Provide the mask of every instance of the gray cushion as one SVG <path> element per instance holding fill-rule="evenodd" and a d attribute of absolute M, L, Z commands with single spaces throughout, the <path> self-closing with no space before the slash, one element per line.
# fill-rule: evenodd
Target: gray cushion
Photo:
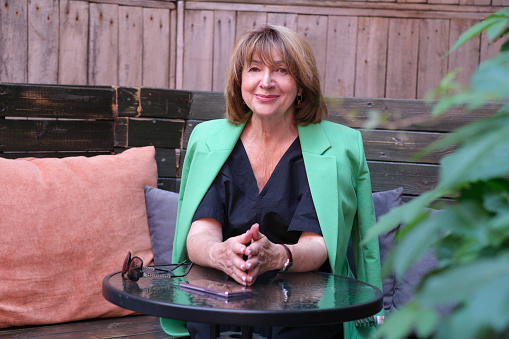
<path fill-rule="evenodd" d="M 377 222 L 381 216 L 389 212 L 393 208 L 402 204 L 402 199 L 403 189 L 402 187 L 393 190 L 373 193 L 373 198 L 376 218 Z M 384 308 L 387 313 L 393 306 L 393 299 L 395 292 L 395 286 L 396 282 L 394 273 L 392 273 L 384 279 L 383 282 Z M 382 265 L 387 255 L 392 248 L 395 240 L 395 236 L 399 228 L 398 226 L 396 228 L 379 236 L 380 258 Z"/>
<path fill-rule="evenodd" d="M 154 256 L 154 263 L 157 265 L 170 264 L 172 255 L 173 241 L 175 232 L 178 201 L 178 193 L 173 192 L 147 186 L 145 188 L 145 198 L 148 222 L 151 236 L 152 249 Z"/>
<path fill-rule="evenodd" d="M 438 261 L 435 255 L 434 249 L 431 249 L 422 257 L 410 266 L 403 276 L 395 275 L 395 293 L 393 299 L 393 305 L 395 308 L 399 308 L 413 299 L 415 289 L 420 283 L 424 276 L 430 272 L 438 266 Z M 440 210 L 435 210 L 431 209 L 431 216 L 433 216 L 440 212 Z M 446 313 L 449 306 L 444 306 L 443 311 Z M 404 229 L 404 224 L 399 227 Z M 442 311 L 440 308 L 439 311 Z"/>
<path fill-rule="evenodd" d="M 388 212 L 393 208 L 402 204 L 402 199 L 403 189 L 402 187 L 391 190 L 372 193 L 376 218 L 377 222 L 380 217 Z M 393 246 L 396 234 L 399 228 L 397 226 L 396 228 L 379 236 L 380 258 L 382 265 L 387 255 Z M 393 305 L 393 298 L 395 291 L 395 277 L 393 273 L 386 277 L 383 281 L 384 307 L 386 311 L 390 311 Z M 355 275 L 356 274 L 354 261 L 353 248 L 350 240 L 350 242 L 347 254 L 347 258 L 350 266 Z"/>

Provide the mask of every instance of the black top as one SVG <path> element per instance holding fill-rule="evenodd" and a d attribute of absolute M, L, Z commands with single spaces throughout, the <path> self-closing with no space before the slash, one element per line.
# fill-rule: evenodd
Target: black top
<path fill-rule="evenodd" d="M 206 217 L 214 218 L 223 225 L 223 235 L 224 239 L 244 233 L 255 223 L 260 224 L 260 231 L 273 243 L 296 244 L 303 230 L 322 234 L 310 191 L 298 136 L 280 160 L 262 191 L 259 192 L 257 182 L 245 149 L 240 139 L 203 199 L 194 216 L 193 221 Z"/>

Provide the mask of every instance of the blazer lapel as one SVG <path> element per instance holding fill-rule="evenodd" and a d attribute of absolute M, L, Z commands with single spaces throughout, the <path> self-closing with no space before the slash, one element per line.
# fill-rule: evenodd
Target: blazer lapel
<path fill-rule="evenodd" d="M 201 151 L 200 154 L 195 154 L 193 161 L 194 163 L 188 177 L 200 179 L 190 181 L 185 193 L 190 192 L 193 198 L 191 204 L 197 208 L 198 205 L 217 175 L 231 153 L 240 136 L 245 124 L 236 125 L 230 124 L 226 124 L 210 137 L 206 141 L 207 148 Z"/>
<path fill-rule="evenodd" d="M 327 248 L 331 266 L 334 270 L 335 266 L 337 249 L 339 210 L 337 176 L 337 161 L 335 156 L 325 155 L 325 153 L 331 146 L 329 141 L 322 129 L 320 124 L 311 124 L 306 126 L 299 126 L 299 136 L 307 175 L 311 193 L 324 238 Z"/>

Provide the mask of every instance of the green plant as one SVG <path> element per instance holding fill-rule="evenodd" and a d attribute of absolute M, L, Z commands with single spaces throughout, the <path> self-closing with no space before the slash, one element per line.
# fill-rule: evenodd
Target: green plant
<path fill-rule="evenodd" d="M 370 239 L 395 227 L 401 223 L 406 224 L 398 236 L 398 242 L 385 264 L 385 269 L 401 274 L 433 247 L 440 266 L 425 277 L 416 290 L 415 299 L 387 317 L 386 323 L 378 330 L 379 336 L 386 338 L 402 338 L 414 330 L 419 337 L 452 338 L 500 338 L 509 336 L 509 41 L 505 41 L 497 56 L 482 63 L 472 76 L 469 86 L 451 94 L 451 90 L 457 90 L 453 75 L 446 76 L 432 95 L 440 97 L 431 115 L 441 114 L 453 106 L 461 106 L 468 110 L 474 109 L 493 101 L 500 102 L 500 108 L 495 114 L 462 127 L 428 148 L 419 156 L 431 151 L 453 145 L 457 147 L 455 151 L 442 159 L 439 182 L 434 189 L 393 210 L 381 218 L 370 233 Z M 450 52 L 469 39 L 485 31 L 489 39 L 507 38 L 509 34 L 509 7 L 491 15 L 464 33 Z M 431 215 L 428 208 L 445 196 L 454 196 L 455 203 L 441 206 L 441 212 Z M 448 305 L 452 310 L 445 316 L 438 312 L 437 307 Z"/>

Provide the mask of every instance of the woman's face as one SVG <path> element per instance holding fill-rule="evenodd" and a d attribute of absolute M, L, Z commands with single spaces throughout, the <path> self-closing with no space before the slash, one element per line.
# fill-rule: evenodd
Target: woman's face
<path fill-rule="evenodd" d="M 277 66 L 271 65 L 265 65 L 262 63 L 258 53 L 254 53 L 253 57 L 250 63 L 245 63 L 242 73 L 242 83 L 241 87 L 243 99 L 248 107 L 252 110 L 254 114 L 261 117 L 282 118 L 291 115 L 293 120 L 295 98 L 300 93 L 295 79 L 287 72 L 287 67 L 283 62 L 279 53 L 274 52 L 272 56 Z"/>

